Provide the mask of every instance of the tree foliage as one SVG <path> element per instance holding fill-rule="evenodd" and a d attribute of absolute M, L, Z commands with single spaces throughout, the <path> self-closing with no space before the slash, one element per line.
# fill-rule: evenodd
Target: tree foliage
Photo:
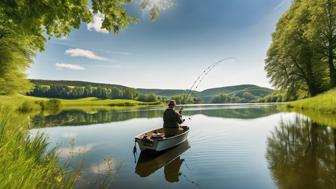
<path fill-rule="evenodd" d="M 35 84 L 34 88 L 28 95 L 41 97 L 56 98 L 70 99 L 90 97 L 95 97 L 105 99 L 135 99 L 138 95 L 136 89 L 115 85 L 88 83 L 89 82 L 66 81 L 57 81 L 35 80 L 31 81 Z"/>
<path fill-rule="evenodd" d="M 62 80 L 58 81 L 54 80 L 30 80 L 34 85 L 33 91 L 26 93 L 30 96 L 44 97 L 53 98 L 72 99 L 90 97 L 95 97 L 103 99 L 129 99 L 138 100 L 144 102 L 154 102 L 163 101 L 163 98 L 154 94 L 145 94 L 139 93 L 136 89 L 119 85 L 86 82 L 80 81 L 66 81 Z"/>
<path fill-rule="evenodd" d="M 336 17 L 335 0 L 294 0 L 290 8 L 281 18 L 277 23 L 276 30 L 272 36 L 272 44 L 268 51 L 265 68 L 267 75 L 270 79 L 271 83 L 278 89 L 286 91 L 290 96 L 297 96 L 304 91 L 308 95 L 313 96 L 334 86 L 336 78 L 334 72 L 335 64 L 335 60 L 334 56 L 336 48 L 334 44 L 336 32 Z"/>
<path fill-rule="evenodd" d="M 183 95 L 177 95 L 172 97 L 172 99 L 176 101 L 177 104 L 198 104 L 202 102 L 202 100 L 200 98 L 185 94 L 181 94 Z"/>

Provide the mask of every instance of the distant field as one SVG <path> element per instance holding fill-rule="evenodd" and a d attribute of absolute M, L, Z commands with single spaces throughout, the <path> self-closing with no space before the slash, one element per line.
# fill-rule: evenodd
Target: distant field
<path fill-rule="evenodd" d="M 129 106 L 148 105 L 157 105 L 161 103 L 157 102 L 143 102 L 134 100 L 122 99 L 100 99 L 93 97 L 88 97 L 90 98 L 74 99 L 75 100 L 61 99 L 61 101 L 62 105 L 66 107 L 79 106 Z"/>
<path fill-rule="evenodd" d="M 100 99 L 93 97 L 85 98 L 69 100 L 65 99 L 55 99 L 60 102 L 61 109 L 68 109 L 77 108 L 75 109 L 97 108 L 101 107 L 101 108 L 124 107 L 144 106 L 149 105 L 159 105 L 161 102 L 142 102 L 134 100 L 120 99 Z M 46 103 L 52 99 L 46 98 L 35 97 L 19 95 L 14 96 L 0 96 L 0 107 L 10 107 L 16 109 L 18 109 L 24 105 L 26 106 L 30 106 L 31 109 L 38 110 L 41 103 Z"/>

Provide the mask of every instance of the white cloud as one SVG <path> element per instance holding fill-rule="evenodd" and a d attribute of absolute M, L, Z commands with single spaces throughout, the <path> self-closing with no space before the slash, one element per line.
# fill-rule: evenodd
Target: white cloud
<path fill-rule="evenodd" d="M 56 152 L 57 156 L 61 158 L 67 158 L 72 157 L 78 155 L 87 153 L 93 149 L 93 145 L 88 144 L 86 145 L 77 146 L 71 147 L 66 147 L 57 149 Z"/>
<path fill-rule="evenodd" d="M 60 63 L 56 63 L 56 67 L 61 69 L 65 69 L 78 70 L 85 70 L 85 68 L 79 65 L 75 64 L 70 64 Z"/>
<path fill-rule="evenodd" d="M 92 173 L 99 174 L 110 173 L 114 174 L 121 168 L 122 164 L 123 163 L 119 160 L 116 160 L 111 158 L 108 158 L 104 159 L 101 163 L 91 166 L 90 170 Z"/>
<path fill-rule="evenodd" d="M 108 31 L 107 30 L 102 28 L 102 23 L 104 19 L 104 15 L 100 13 L 96 13 L 98 14 L 93 14 L 93 17 L 92 22 L 87 24 L 87 29 L 90 31 L 94 31 L 102 33 L 108 33 Z"/>
<path fill-rule="evenodd" d="M 92 51 L 78 48 L 70 48 L 72 49 L 68 49 L 65 51 L 65 55 L 66 54 L 73 57 L 84 57 L 92 60 L 107 61 L 110 59 L 103 57 L 97 55 L 93 52 Z"/>
<path fill-rule="evenodd" d="M 63 137 L 68 139 L 72 139 L 76 138 L 78 134 L 74 132 L 68 132 L 64 134 Z"/>
<path fill-rule="evenodd" d="M 158 10 L 160 11 L 165 10 L 173 6 L 174 4 L 174 0 L 143 0 L 142 3 L 143 7 L 144 5 L 145 10 L 152 12 L 153 11 Z"/>
<path fill-rule="evenodd" d="M 66 41 L 70 40 L 69 39 L 69 36 L 63 36 L 59 38 L 59 40 Z"/>

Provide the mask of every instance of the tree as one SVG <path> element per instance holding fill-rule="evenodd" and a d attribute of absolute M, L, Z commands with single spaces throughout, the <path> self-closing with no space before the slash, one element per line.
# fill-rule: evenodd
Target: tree
<path fill-rule="evenodd" d="M 102 23 L 102 28 L 117 33 L 122 29 L 127 27 L 128 23 L 134 23 L 138 20 L 135 17 L 129 16 L 125 5 L 132 2 L 129 0 L 90 0 L 91 7 L 88 0 L 63 0 L 59 1 L 51 0 L 37 0 L 33 1 L 27 0 L 2 0 L 0 3 L 0 88 L 0 94 L 23 93 L 31 88 L 29 81 L 25 80 L 25 76 L 24 72 L 29 66 L 36 52 L 44 50 L 45 42 L 52 37 L 59 37 L 68 35 L 74 29 L 78 29 L 81 23 L 89 23 L 92 19 L 93 14 L 101 14 L 105 16 Z M 151 6 L 150 2 L 144 2 L 140 5 L 144 8 L 155 9 L 158 7 Z"/>
<path fill-rule="evenodd" d="M 320 62 L 328 64 L 329 79 L 330 83 L 330 87 L 336 87 L 336 66 L 335 61 L 336 57 L 335 53 L 336 49 L 336 0 L 311 0 L 309 3 L 309 11 L 313 13 L 310 17 L 310 22 L 307 29 L 307 35 L 317 46 L 317 51 L 320 56 Z"/>
<path fill-rule="evenodd" d="M 181 94 L 183 95 L 177 95 L 172 97 L 173 100 L 175 100 L 177 104 L 190 104 L 201 103 L 201 99 L 200 98 L 185 94 Z"/>
<path fill-rule="evenodd" d="M 308 11 L 310 0 L 295 0 L 289 10 L 282 16 L 277 25 L 275 33 L 272 36 L 272 45 L 268 51 L 265 68 L 267 72 L 267 76 L 271 79 L 272 84 L 277 88 L 288 91 L 293 91 L 295 88 L 295 93 L 301 90 L 307 91 L 312 97 L 321 91 L 322 81 L 320 80 L 323 68 L 323 65 L 316 63 L 315 44 L 306 36 L 306 30 L 310 20 L 309 19 L 312 13 Z"/>

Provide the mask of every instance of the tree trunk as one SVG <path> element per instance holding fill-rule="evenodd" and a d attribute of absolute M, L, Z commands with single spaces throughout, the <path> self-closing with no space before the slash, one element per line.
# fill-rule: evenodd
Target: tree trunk
<path fill-rule="evenodd" d="M 303 60 L 305 64 L 305 69 L 307 74 L 306 76 L 306 80 L 308 88 L 308 89 L 310 96 L 316 96 L 319 92 L 319 90 L 318 90 L 315 78 L 316 78 L 313 71 L 312 54 L 311 49 L 310 49 L 306 47 L 304 50 L 304 55 Z"/>
<path fill-rule="evenodd" d="M 329 44 L 328 61 L 329 70 L 330 82 L 330 86 L 333 87 L 331 88 L 336 87 L 336 69 L 334 65 L 334 59 L 333 44 L 332 39 L 330 42 L 329 40 Z"/>
<path fill-rule="evenodd" d="M 334 63 L 334 49 L 335 51 L 334 42 L 335 38 L 334 27 L 334 16 L 333 11 L 334 13 L 334 8 L 335 4 L 333 3 L 334 2 L 329 0 L 325 3 L 327 3 L 327 9 L 326 11 L 328 19 L 328 25 L 327 30 L 328 36 L 327 34 L 328 46 L 328 61 L 329 71 L 330 83 L 330 87 L 332 88 L 336 86 L 336 69 Z"/>

